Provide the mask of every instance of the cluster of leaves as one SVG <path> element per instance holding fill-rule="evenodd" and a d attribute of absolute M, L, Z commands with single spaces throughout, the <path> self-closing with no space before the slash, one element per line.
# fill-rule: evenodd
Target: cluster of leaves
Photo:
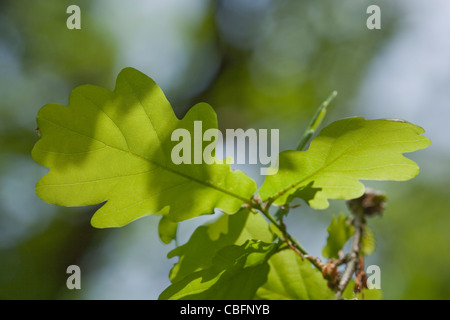
<path fill-rule="evenodd" d="M 359 179 L 390 180 L 408 180 L 417 175 L 419 168 L 414 162 L 404 157 L 403 153 L 425 148 L 430 141 L 422 135 L 423 129 L 407 122 L 387 120 L 367 120 L 357 117 L 337 121 L 325 128 L 312 141 L 307 151 L 299 150 L 282 151 L 279 155 L 279 169 L 276 174 L 268 175 L 259 190 L 255 182 L 241 171 L 233 171 L 229 164 L 174 164 L 171 160 L 171 150 L 177 142 L 171 141 L 171 134 L 175 129 L 184 128 L 194 136 L 194 121 L 202 121 L 203 129 L 217 128 L 216 114 L 208 104 L 200 103 L 191 108 L 181 120 L 177 118 L 160 88 L 147 76 L 132 68 L 126 68 L 119 74 L 114 92 L 90 85 L 79 86 L 71 93 L 68 107 L 49 103 L 40 110 L 37 119 L 41 137 L 32 151 L 33 159 L 51 171 L 37 183 L 36 192 L 44 201 L 63 206 L 83 206 L 104 203 L 93 216 L 91 223 L 97 228 L 121 227 L 139 218 L 152 214 L 161 215 L 159 228 L 161 239 L 168 244 L 175 236 L 178 222 L 219 210 L 224 214 L 215 222 L 198 228 L 187 243 L 169 252 L 169 257 L 179 256 L 179 260 L 170 272 L 171 285 L 161 293 L 160 299 L 332 299 L 336 295 L 311 259 L 302 259 L 303 248 L 292 242 L 287 232 L 268 210 L 274 206 L 287 207 L 296 198 L 301 198 L 314 209 L 327 209 L 329 199 L 354 199 L 363 195 L 365 188 Z M 328 241 L 323 253 L 326 258 L 335 258 L 354 232 L 344 216 L 339 216 L 330 224 Z M 368 254 L 373 250 L 373 236 L 367 228 L 363 253 Z"/>

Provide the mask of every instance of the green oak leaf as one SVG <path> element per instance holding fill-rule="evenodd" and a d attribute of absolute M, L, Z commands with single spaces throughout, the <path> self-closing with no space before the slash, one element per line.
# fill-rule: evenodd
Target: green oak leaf
<path fill-rule="evenodd" d="M 375 250 L 376 246 L 376 241 L 375 236 L 372 230 L 368 226 L 364 226 L 361 241 L 361 248 L 360 253 L 367 256 L 372 254 Z"/>
<path fill-rule="evenodd" d="M 260 215 L 249 212 L 246 208 L 242 208 L 239 212 L 233 215 L 224 215 L 214 222 L 197 228 L 187 243 L 169 252 L 169 258 L 178 256 L 179 260 L 174 266 L 170 273 L 170 279 L 174 285 L 170 292 L 175 293 L 174 287 L 178 292 L 188 283 L 198 289 L 203 291 L 214 285 L 219 281 L 220 275 L 216 269 L 211 269 L 214 264 L 214 257 L 222 249 L 231 246 L 241 246 L 250 240 L 259 240 L 265 243 L 273 242 L 274 236 L 267 221 Z M 256 272 L 248 276 L 252 278 L 252 290 L 257 287 L 255 299 L 332 299 L 335 295 L 329 288 L 320 271 L 314 268 L 308 260 L 303 261 L 291 250 L 286 249 L 272 255 L 267 262 L 269 269 L 265 263 L 252 270 Z M 208 278 L 205 274 L 213 273 L 211 282 L 206 283 Z M 195 298 L 184 294 L 183 297 Z M 236 299 L 232 295 L 226 298 Z M 159 298 L 169 298 L 165 295 Z M 258 280 L 256 275 L 262 279 Z M 202 282 L 200 276 L 204 277 Z M 265 282 L 260 280 L 265 278 Z M 238 287 L 242 288 L 242 283 Z"/>
<path fill-rule="evenodd" d="M 270 270 L 267 282 L 259 288 L 256 294 L 256 299 L 277 300 L 330 300 L 335 298 L 335 293 L 328 287 L 327 282 L 319 271 L 313 267 L 310 261 L 301 259 L 298 254 L 291 250 L 282 250 L 273 255 L 269 260 Z"/>
<path fill-rule="evenodd" d="M 244 244 L 247 240 L 254 239 L 270 243 L 274 240 L 274 235 L 270 229 L 266 220 L 259 214 L 250 213 L 247 208 L 241 208 L 238 212 L 232 215 L 223 215 L 216 221 L 199 227 L 194 231 L 187 243 L 172 250 L 168 255 L 168 258 L 179 257 L 179 259 L 170 272 L 169 278 L 173 282 L 179 281 L 184 277 L 196 271 L 208 268 L 212 265 L 212 259 L 218 251 L 227 246 Z"/>
<path fill-rule="evenodd" d="M 68 106 L 53 104 L 46 105 L 38 113 L 37 121 L 41 137 L 32 150 L 33 160 L 51 170 L 37 183 L 36 192 L 43 201 L 62 206 L 82 206 L 106 203 L 96 212 L 91 221 L 94 227 L 120 227 L 138 218 L 168 210 L 167 217 L 175 222 L 210 213 L 216 208 L 228 213 L 234 213 L 250 198 L 256 189 L 256 183 L 240 171 L 232 171 L 228 164 L 174 164 L 171 158 L 171 150 L 179 141 L 171 141 L 171 133 L 179 127 L 188 130 L 194 138 L 194 121 L 202 121 L 202 131 L 217 127 L 216 114 L 210 106 L 204 103 L 197 104 L 189 110 L 183 119 L 179 120 L 159 87 L 147 76 L 132 68 L 125 68 L 118 75 L 115 88 L 112 92 L 97 86 L 85 85 L 75 88 L 70 96 Z M 202 148 L 210 143 L 202 142 Z"/>
<path fill-rule="evenodd" d="M 313 209 L 326 209 L 329 205 L 328 199 L 351 199 L 360 197 L 364 192 L 364 185 L 358 180 L 392 180 L 399 181 L 411 179 L 419 173 L 419 167 L 415 162 L 403 156 L 403 153 L 415 151 L 427 147 L 430 143 L 429 139 L 421 135 L 425 131 L 416 125 L 406 122 L 390 120 L 366 120 L 360 117 L 354 117 L 337 121 L 324 128 L 316 138 L 312 140 L 310 147 L 307 151 L 294 151 L 290 150 L 279 153 L 279 168 L 277 173 L 267 176 L 259 192 L 261 197 L 264 201 L 269 200 L 276 204 L 281 205 L 290 201 L 293 196 L 301 195 L 301 190 L 307 188 L 316 192 L 309 191 L 305 200 Z"/>
<path fill-rule="evenodd" d="M 344 214 L 340 214 L 337 218 L 333 216 L 332 221 L 327 229 L 329 235 L 327 239 L 327 243 L 322 252 L 323 257 L 328 258 L 339 258 L 338 252 L 342 249 L 347 242 L 354 234 L 354 226 L 349 223 L 347 218 Z M 371 255 L 375 250 L 376 243 L 375 236 L 373 232 L 368 226 L 364 226 L 361 241 L 361 246 L 360 253 L 363 255 Z"/>
<path fill-rule="evenodd" d="M 333 215 L 332 221 L 327 229 L 329 235 L 328 237 L 326 246 L 323 248 L 322 255 L 327 258 L 339 258 L 338 253 L 344 246 L 348 240 L 354 233 L 354 227 L 349 223 L 347 218 L 344 214 L 340 214 L 337 218 Z"/>
<path fill-rule="evenodd" d="M 227 299 L 240 300 L 247 300 L 253 298 L 258 288 L 265 283 L 269 272 L 269 266 L 267 261 L 277 248 L 277 244 L 273 243 L 267 243 L 257 240 L 248 240 L 241 246 L 233 245 L 227 246 L 218 251 L 213 259 L 211 267 L 193 273 L 188 275 L 181 280 L 172 284 L 161 293 L 158 299 L 165 300 L 171 299 L 176 300 L 182 299 L 189 300 L 223 300 Z"/>

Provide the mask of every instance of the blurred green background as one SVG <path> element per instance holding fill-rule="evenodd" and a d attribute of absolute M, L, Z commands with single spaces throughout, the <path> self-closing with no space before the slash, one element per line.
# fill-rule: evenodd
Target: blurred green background
<path fill-rule="evenodd" d="M 449 159 L 450 77 L 449 2 L 444 0 L 353 1 L 241 0 L 209 1 L 205 0 L 131 1 L 0 0 L 0 299 L 155 299 L 169 283 L 168 272 L 174 262 L 165 256 L 175 245 L 163 245 L 157 234 L 158 218 L 151 216 L 119 229 L 95 229 L 88 224 L 95 208 L 61 208 L 44 203 L 35 195 L 34 185 L 48 170 L 33 162 L 29 153 L 37 139 L 35 118 L 39 108 L 48 103 L 66 104 L 71 90 L 81 84 L 90 83 L 112 90 L 118 73 L 123 67 L 134 67 L 153 78 L 164 91 L 180 118 L 195 102 L 209 102 L 217 112 L 220 128 L 280 128 L 280 150 L 293 149 L 318 105 L 335 89 L 339 92 L 328 113 L 324 124 L 349 116 L 363 116 L 369 118 L 401 118 L 424 127 L 433 145 L 408 156 L 420 164 L 421 172 L 412 182 L 366 183 L 388 195 L 388 207 L 383 216 L 370 219 L 377 241 L 377 252 L 368 258 L 367 264 L 378 264 L 381 269 L 381 284 L 385 299 L 450 299 L 450 181 Z M 302 207 L 289 214 L 288 229 L 312 254 L 320 255 L 327 238 L 326 228 L 333 214 L 346 209 L 342 202 L 334 201 L 329 209 L 317 213 Z M 67 290 L 66 267 L 75 263 L 81 267 L 81 290 Z M 375 3 L 381 7 L 381 30 L 370 30 L 366 27 L 367 7 Z M 68 30 L 66 9 L 72 3 L 81 7 L 81 30 Z M 197 225 L 206 219 L 197 218 L 180 224 L 179 242 L 184 243 Z M 263 181 L 256 167 L 243 167 L 259 184 Z"/>

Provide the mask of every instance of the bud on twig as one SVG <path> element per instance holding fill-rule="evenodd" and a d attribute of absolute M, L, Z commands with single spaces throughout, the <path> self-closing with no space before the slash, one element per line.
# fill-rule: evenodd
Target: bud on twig
<path fill-rule="evenodd" d="M 358 212 L 362 211 L 365 216 L 373 216 L 377 214 L 381 214 L 385 209 L 385 203 L 387 199 L 385 195 L 381 192 L 375 191 L 367 187 L 365 192 L 360 198 L 354 199 L 347 201 L 348 206 L 351 212 Z"/>

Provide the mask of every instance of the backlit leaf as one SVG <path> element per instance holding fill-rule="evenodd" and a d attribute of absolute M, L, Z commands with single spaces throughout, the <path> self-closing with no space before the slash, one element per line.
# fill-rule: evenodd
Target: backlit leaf
<path fill-rule="evenodd" d="M 217 221 L 198 227 L 194 232 L 187 243 L 172 250 L 168 255 L 169 258 L 175 257 L 179 257 L 179 261 L 175 264 L 170 273 L 170 281 L 175 282 L 180 280 L 187 275 L 196 271 L 207 268 L 211 266 L 213 258 L 218 251 L 227 246 L 234 245 L 242 245 L 248 240 L 253 239 L 260 240 L 269 243 L 273 241 L 274 234 L 270 231 L 268 224 L 261 215 L 250 213 L 246 208 L 242 208 L 240 211 L 233 215 L 223 215 Z"/>
<path fill-rule="evenodd" d="M 340 214 L 337 218 L 333 216 L 332 221 L 327 229 L 329 235 L 328 237 L 326 246 L 323 248 L 322 255 L 327 258 L 339 258 L 338 253 L 343 247 L 349 238 L 353 235 L 354 231 L 354 227 L 349 223 L 347 218 L 344 214 Z"/>
<path fill-rule="evenodd" d="M 235 293 L 221 275 L 227 270 L 221 269 L 214 257 L 221 250 L 230 246 L 241 246 L 248 241 L 261 241 L 265 243 L 273 242 L 274 235 L 265 219 L 260 215 L 255 215 L 244 208 L 234 215 L 224 215 L 214 222 L 197 228 L 187 243 L 175 249 L 169 253 L 169 257 L 179 256 L 179 260 L 171 271 L 170 278 L 173 284 L 170 297 L 191 299 L 198 298 L 206 298 L 204 291 L 208 292 L 207 296 L 217 298 L 220 291 L 220 298 L 231 299 L 237 299 L 242 296 L 238 289 Z M 247 292 L 246 299 L 251 299 L 250 295 L 253 294 L 255 299 L 332 299 L 335 295 L 329 288 L 320 271 L 314 268 L 308 260 L 302 261 L 296 253 L 289 249 L 285 249 L 270 256 L 267 261 L 251 269 L 233 269 L 239 279 L 235 284 L 244 291 L 243 284 L 249 281 L 252 289 L 251 294 Z M 198 296 L 191 296 L 193 288 L 203 293 Z M 227 288 L 217 291 L 219 282 Z M 167 299 L 170 295 L 163 295 L 159 298 Z M 209 286 L 215 286 L 214 291 L 209 291 Z M 257 289 L 256 296 L 253 289 Z M 237 296 L 230 295 L 232 293 Z"/>
<path fill-rule="evenodd" d="M 290 201 L 292 196 L 300 195 L 302 189 L 308 188 L 306 202 L 315 209 L 324 209 L 328 207 L 328 199 L 351 199 L 360 197 L 364 191 L 364 185 L 358 180 L 407 180 L 416 176 L 419 171 L 418 165 L 411 160 L 404 157 L 403 153 L 415 151 L 427 147 L 430 143 L 429 139 L 420 135 L 425 131 L 417 126 L 406 122 L 387 120 L 367 120 L 357 117 L 337 121 L 323 129 L 313 141 L 307 151 L 285 151 L 279 154 L 279 169 L 276 174 L 267 176 L 260 190 L 260 194 L 263 200 L 270 200 L 280 205 Z"/>
<path fill-rule="evenodd" d="M 302 260 L 297 253 L 289 249 L 278 252 L 269 259 L 270 271 L 268 275 L 268 279 L 266 283 L 257 290 L 256 299 L 279 300 L 328 300 L 336 298 L 334 292 L 328 287 L 327 282 L 323 277 L 320 271 L 314 268 L 308 259 Z"/>
<path fill-rule="evenodd" d="M 267 243 L 257 240 L 249 240 L 240 246 L 232 245 L 223 248 L 217 252 L 213 259 L 211 267 L 188 275 L 181 280 L 173 284 L 163 291 L 159 298 L 163 300 L 172 299 L 205 300 L 205 299 L 222 300 L 227 299 L 240 300 L 244 299 L 248 300 L 253 298 L 258 288 L 266 282 L 269 269 L 267 261 L 271 255 L 275 252 L 277 245 L 273 243 Z"/>
<path fill-rule="evenodd" d="M 167 217 L 174 222 L 213 212 L 216 207 L 227 213 L 234 213 L 251 197 L 256 188 L 255 182 L 240 171 L 232 171 L 228 164 L 174 164 L 171 158 L 171 150 L 179 141 L 171 141 L 172 132 L 178 128 L 187 129 L 194 141 L 194 121 L 202 121 L 202 132 L 217 127 L 216 114 L 208 104 L 200 103 L 191 108 L 181 121 L 177 118 L 160 88 L 147 76 L 132 68 L 125 68 L 118 76 L 115 88 L 112 92 L 97 86 L 87 85 L 78 87 L 71 93 L 68 106 L 53 104 L 46 105 L 38 113 L 37 121 L 41 136 L 31 153 L 35 161 L 51 170 L 37 183 L 36 190 L 38 196 L 47 202 L 63 206 L 85 206 L 106 202 L 94 215 L 91 222 L 96 227 L 119 227 L 146 215 L 158 213 L 168 208 Z"/>

